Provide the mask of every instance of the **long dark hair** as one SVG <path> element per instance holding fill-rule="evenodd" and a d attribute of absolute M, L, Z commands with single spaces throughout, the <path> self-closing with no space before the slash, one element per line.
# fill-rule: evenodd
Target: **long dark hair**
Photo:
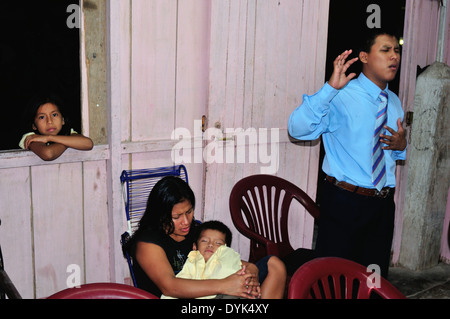
<path fill-rule="evenodd" d="M 24 115 L 25 126 L 24 131 L 28 133 L 33 126 L 35 120 L 36 114 L 39 108 L 43 105 L 49 103 L 53 104 L 58 107 L 58 109 L 64 119 L 64 124 L 61 130 L 57 135 L 65 135 L 67 136 L 71 134 L 71 130 L 70 117 L 65 107 L 63 100 L 53 93 L 47 94 L 42 94 L 34 96 L 29 102 Z M 40 132 L 36 129 L 35 131 L 33 128 L 34 133 L 40 135 Z"/>
<path fill-rule="evenodd" d="M 193 209 L 195 208 L 195 196 L 191 188 L 185 181 L 178 177 L 172 176 L 166 176 L 156 183 L 149 195 L 145 212 L 139 223 L 139 227 L 123 248 L 124 253 L 128 252 L 133 256 L 137 240 L 139 239 L 142 233 L 149 232 L 156 232 L 169 235 L 173 233 L 174 229 L 174 224 L 172 218 L 172 210 L 175 205 L 182 202 L 187 201 L 191 204 Z"/>

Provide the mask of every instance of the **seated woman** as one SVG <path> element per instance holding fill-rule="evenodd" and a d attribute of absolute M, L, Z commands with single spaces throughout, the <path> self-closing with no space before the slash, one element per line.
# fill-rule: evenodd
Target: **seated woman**
<path fill-rule="evenodd" d="M 283 298 L 286 276 L 285 266 L 281 260 L 273 256 L 268 256 L 258 263 L 259 268 L 253 264 L 242 261 L 245 268 L 245 272 L 241 270 L 223 279 L 194 280 L 190 279 L 177 278 L 176 274 L 181 271 L 189 253 L 192 249 L 195 239 L 195 228 L 197 224 L 194 219 L 195 197 L 189 185 L 180 178 L 169 176 L 159 181 L 152 190 L 149 196 L 146 210 L 135 233 L 124 248 L 133 258 L 135 275 L 138 287 L 158 296 L 162 294 L 176 298 L 195 298 L 212 295 L 228 295 L 245 298 L 258 298 L 260 294 L 260 281 L 264 283 L 266 292 L 261 298 Z"/>

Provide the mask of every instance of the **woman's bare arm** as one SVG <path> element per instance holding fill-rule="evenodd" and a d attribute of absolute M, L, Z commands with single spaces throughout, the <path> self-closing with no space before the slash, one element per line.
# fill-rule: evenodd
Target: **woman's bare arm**
<path fill-rule="evenodd" d="M 137 244 L 136 255 L 137 261 L 146 274 L 161 291 L 164 295 L 179 298 L 195 298 L 205 296 L 220 294 L 231 295 L 246 298 L 250 297 L 247 293 L 248 288 L 246 288 L 248 279 L 253 275 L 249 274 L 241 275 L 236 273 L 224 279 L 218 280 L 198 280 L 182 279 L 176 277 L 164 251 L 160 246 L 149 243 L 140 242 Z"/>

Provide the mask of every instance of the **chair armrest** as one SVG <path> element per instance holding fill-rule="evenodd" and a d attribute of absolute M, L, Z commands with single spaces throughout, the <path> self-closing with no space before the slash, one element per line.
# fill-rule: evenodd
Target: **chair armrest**
<path fill-rule="evenodd" d="M 299 191 L 303 193 L 303 197 L 298 194 L 293 194 L 293 198 L 295 198 L 315 220 L 320 218 L 320 210 L 318 205 L 305 193 L 299 189 Z"/>

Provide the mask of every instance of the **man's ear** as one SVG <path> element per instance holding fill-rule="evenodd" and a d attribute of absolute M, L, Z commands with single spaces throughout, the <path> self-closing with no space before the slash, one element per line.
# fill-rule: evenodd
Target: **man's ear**
<path fill-rule="evenodd" d="M 32 124 L 32 128 L 35 132 L 37 129 L 37 128 L 34 123 Z"/>
<path fill-rule="evenodd" d="M 359 55 L 359 58 L 362 63 L 366 64 L 368 61 L 368 53 L 363 51 L 361 51 Z"/>
<path fill-rule="evenodd" d="M 197 250 L 197 248 L 196 243 L 193 243 L 193 248 L 191 249 L 196 250 Z"/>

